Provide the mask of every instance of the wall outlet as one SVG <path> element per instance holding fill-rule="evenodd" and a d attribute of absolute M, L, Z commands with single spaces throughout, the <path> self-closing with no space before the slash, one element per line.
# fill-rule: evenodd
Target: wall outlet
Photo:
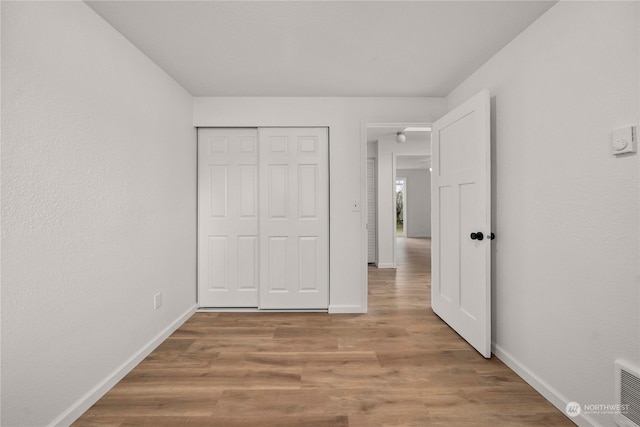
<path fill-rule="evenodd" d="M 154 308 L 155 310 L 159 309 L 162 305 L 162 293 L 160 292 L 154 295 Z"/>

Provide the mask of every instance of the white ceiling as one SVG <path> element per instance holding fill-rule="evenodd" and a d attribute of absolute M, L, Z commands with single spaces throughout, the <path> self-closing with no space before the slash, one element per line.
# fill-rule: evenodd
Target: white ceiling
<path fill-rule="evenodd" d="M 379 127 L 367 127 L 366 131 L 367 133 L 367 142 L 376 142 L 384 138 L 395 138 L 397 132 L 402 131 L 407 127 L 405 126 L 397 126 Z M 425 141 L 425 142 L 430 140 L 430 132 L 405 132 L 408 141 Z"/>
<path fill-rule="evenodd" d="M 376 142 L 381 139 L 388 137 L 392 137 L 398 133 L 396 132 L 402 131 L 406 126 L 401 126 L 393 127 L 367 127 L 366 131 L 367 133 L 367 142 Z"/>
<path fill-rule="evenodd" d="M 373 126 L 366 129 L 367 135 L 367 140 L 369 144 L 397 144 L 394 139 L 398 131 L 404 130 L 406 126 Z M 428 169 L 431 165 L 431 154 L 427 155 L 396 155 L 396 169 Z M 407 131 L 405 134 L 408 140 L 403 144 L 414 143 L 424 144 L 428 146 L 430 152 L 431 138 L 431 132 L 413 131 Z M 368 147 L 368 149 L 373 149 L 373 147 Z"/>
<path fill-rule="evenodd" d="M 496 53 L 551 6 L 554 1 L 397 1 L 86 1 L 93 9 L 168 73 L 194 96 L 445 96 L 463 80 Z"/>
<path fill-rule="evenodd" d="M 429 169 L 431 166 L 431 156 L 396 156 L 396 169 Z"/>

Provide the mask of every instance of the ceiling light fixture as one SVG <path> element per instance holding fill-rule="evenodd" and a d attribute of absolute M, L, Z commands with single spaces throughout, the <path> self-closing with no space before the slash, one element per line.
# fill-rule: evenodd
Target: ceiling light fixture
<path fill-rule="evenodd" d="M 396 138 L 396 142 L 399 143 L 404 143 L 406 140 L 406 136 L 404 132 L 405 131 L 399 131 L 401 132 L 397 132 Z"/>

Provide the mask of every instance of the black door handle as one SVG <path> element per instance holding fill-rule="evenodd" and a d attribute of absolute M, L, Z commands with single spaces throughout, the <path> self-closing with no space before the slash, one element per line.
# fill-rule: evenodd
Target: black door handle
<path fill-rule="evenodd" d="M 489 239 L 492 240 L 496 239 L 495 238 L 495 234 L 492 232 L 490 235 Z"/>
<path fill-rule="evenodd" d="M 470 238 L 473 240 L 477 240 L 482 241 L 484 238 L 484 234 L 481 232 L 470 233 Z"/>

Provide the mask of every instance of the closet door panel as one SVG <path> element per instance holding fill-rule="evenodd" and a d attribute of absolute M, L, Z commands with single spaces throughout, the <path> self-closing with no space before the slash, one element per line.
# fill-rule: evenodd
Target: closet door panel
<path fill-rule="evenodd" d="M 259 157 L 260 183 L 266 183 L 266 191 L 261 191 L 260 200 L 260 291 L 259 306 L 263 309 L 327 309 L 329 300 L 329 240 L 329 217 L 328 130 L 324 128 L 260 128 L 259 133 Z"/>
<path fill-rule="evenodd" d="M 258 152 L 257 129 L 217 129 L 201 128 L 198 132 L 198 301 L 200 307 L 258 307 L 258 296 L 259 259 L 258 252 Z"/>

